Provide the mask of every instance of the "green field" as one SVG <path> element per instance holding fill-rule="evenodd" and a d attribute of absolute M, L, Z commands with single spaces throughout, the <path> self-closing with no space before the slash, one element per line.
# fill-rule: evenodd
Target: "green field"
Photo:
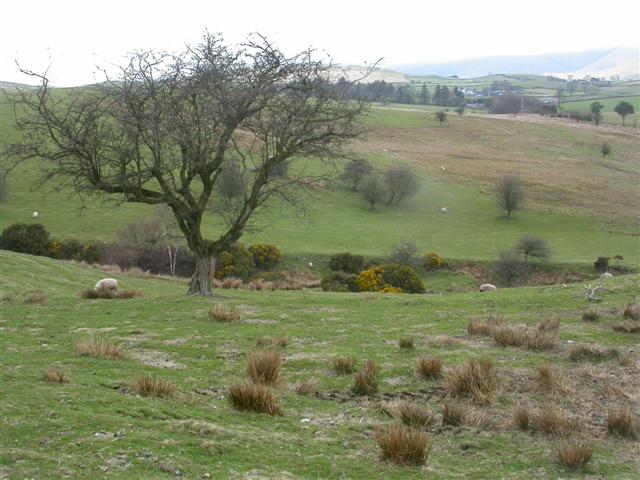
<path fill-rule="evenodd" d="M 572 434 L 595 448 L 584 476 L 632 479 L 640 466 L 633 441 L 606 436 L 604 424 L 608 408 L 637 405 L 638 379 L 637 334 L 614 332 L 610 326 L 620 323 L 619 308 L 637 296 L 637 275 L 609 280 L 603 302 L 597 306 L 604 315 L 598 322 L 584 322 L 579 315 L 590 305 L 582 298 L 581 286 L 508 289 L 489 294 L 414 295 L 334 294 L 315 291 L 279 292 L 220 291 L 213 300 L 184 297 L 185 284 L 166 280 L 120 277 L 121 289 L 144 291 L 144 297 L 130 300 L 83 300 L 77 295 L 106 273 L 46 258 L 1 252 L 1 410 L 0 474 L 4 478 L 358 478 L 566 478 L 570 473 L 551 459 L 556 443 L 552 435 L 517 430 L 510 421 L 516 402 L 536 408 L 549 403 L 575 420 L 580 432 Z M 284 412 L 283 417 L 237 412 L 225 399 L 228 387 L 245 379 L 244 364 L 258 337 L 288 337 L 280 380 L 273 390 Z M 392 411 L 397 400 L 413 400 L 436 414 L 436 423 L 427 429 L 435 444 L 425 467 L 392 467 L 379 460 L 374 431 L 397 422 L 382 411 Z M 489 338 L 466 335 L 467 321 L 490 314 L 502 314 L 508 323 L 536 323 L 546 318 L 560 319 L 555 348 L 539 353 L 520 348 L 499 348 Z M 491 358 L 498 372 L 499 387 L 494 402 L 481 406 L 446 394 L 445 386 L 450 370 L 475 354 Z M 333 375 L 328 363 L 334 355 L 354 356 L 359 367 L 366 358 L 377 362 L 380 393 L 362 398 L 349 393 L 353 378 Z M 627 361 L 572 362 L 566 357 L 573 343 L 595 343 L 617 348 Z M 121 344 L 128 357 L 119 361 L 77 355 L 75 343 L 94 336 Z M 175 382 L 180 392 L 170 399 L 142 397 L 132 390 L 133 381 L 144 374 Z M 434 381 L 419 380 L 412 371 L 417 357 L 424 354 L 441 356 L 444 361 L 445 377 Z M 440 426 L 442 403 L 454 401 L 463 406 L 475 423 L 460 427 Z M 531 377 L 542 362 L 550 362 L 562 384 L 560 391 L 540 391 Z M 236 323 L 217 323 L 207 318 L 207 309 L 219 301 L 238 308 L 242 318 Z M 43 382 L 41 372 L 50 367 L 62 368 L 70 378 L 68 385 Z M 311 378 L 317 383 L 317 393 L 301 397 L 290 390 L 294 383 Z M 400 351 L 396 342 L 405 335 L 414 338 L 415 349 Z"/>

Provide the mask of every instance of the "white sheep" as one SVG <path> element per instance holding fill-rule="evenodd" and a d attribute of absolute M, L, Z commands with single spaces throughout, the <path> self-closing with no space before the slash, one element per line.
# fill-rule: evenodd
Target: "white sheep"
<path fill-rule="evenodd" d="M 605 272 L 600 275 L 601 280 L 602 279 L 611 278 L 613 278 L 613 276 L 612 274 L 608 272 Z"/>
<path fill-rule="evenodd" d="M 34 219 L 38 218 L 38 214 L 39 215 L 37 211 L 34 211 L 32 214 L 32 218 Z"/>
<path fill-rule="evenodd" d="M 487 283 L 488 284 L 482 284 L 479 288 L 479 292 L 483 292 L 496 291 L 497 289 L 497 287 L 495 285 Z"/>
<path fill-rule="evenodd" d="M 103 278 L 97 282 L 94 288 L 94 290 L 117 290 L 118 288 L 118 283 L 116 279 L 112 278 Z"/>
<path fill-rule="evenodd" d="M 448 211 L 446 207 L 442 207 L 440 210 L 441 213 L 446 214 Z"/>

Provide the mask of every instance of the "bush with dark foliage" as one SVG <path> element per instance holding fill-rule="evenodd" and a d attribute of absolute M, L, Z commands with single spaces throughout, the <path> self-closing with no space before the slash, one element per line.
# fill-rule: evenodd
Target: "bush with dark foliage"
<path fill-rule="evenodd" d="M 322 278 L 321 282 L 321 286 L 324 291 L 343 292 L 356 292 L 360 291 L 357 281 L 358 276 L 353 274 L 341 272 L 335 272 Z"/>
<path fill-rule="evenodd" d="M 329 268 L 333 271 L 341 271 L 354 274 L 358 274 L 363 269 L 364 259 L 361 255 L 354 255 L 349 252 L 341 252 L 343 253 L 338 253 L 331 256 L 329 262 Z"/>
<path fill-rule="evenodd" d="M 424 293 L 425 289 L 424 285 L 417 275 L 414 269 L 406 265 L 394 264 L 390 264 L 383 267 L 382 277 L 385 283 L 389 286 L 400 288 L 405 292 L 410 293 Z"/>
<path fill-rule="evenodd" d="M 21 253 L 44 256 L 48 255 L 49 234 L 42 224 L 37 223 L 35 224 L 14 224 L 4 229 L 0 237 L 0 248 L 3 249 Z"/>

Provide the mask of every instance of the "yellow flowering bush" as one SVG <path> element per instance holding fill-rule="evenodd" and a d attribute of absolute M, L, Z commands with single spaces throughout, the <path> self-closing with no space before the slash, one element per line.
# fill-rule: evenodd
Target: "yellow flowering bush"
<path fill-rule="evenodd" d="M 441 268 L 444 262 L 442 257 L 438 253 L 434 252 L 426 252 L 423 257 L 423 265 L 426 270 L 436 270 Z"/>
<path fill-rule="evenodd" d="M 282 254 L 276 246 L 268 244 L 256 244 L 249 247 L 249 251 L 253 257 L 256 268 L 263 270 L 269 270 L 282 260 Z"/>
<path fill-rule="evenodd" d="M 402 288 L 396 287 L 385 287 L 380 290 L 381 293 L 403 293 L 403 292 Z"/>
<path fill-rule="evenodd" d="M 385 283 L 383 279 L 384 268 L 380 266 L 375 266 L 361 272 L 358 277 L 357 283 L 361 291 L 378 291 L 385 287 Z"/>

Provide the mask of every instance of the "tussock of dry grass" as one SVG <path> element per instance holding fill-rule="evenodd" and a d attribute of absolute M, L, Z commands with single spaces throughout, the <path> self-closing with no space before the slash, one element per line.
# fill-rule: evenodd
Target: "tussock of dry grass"
<path fill-rule="evenodd" d="M 528 333 L 526 340 L 526 345 L 529 350 L 538 351 L 544 351 L 552 349 L 555 345 L 556 341 L 556 337 L 548 333 L 544 330 L 538 330 Z"/>
<path fill-rule="evenodd" d="M 548 332 L 555 331 L 559 329 L 560 322 L 559 318 L 547 318 L 541 322 L 537 326 L 537 330 L 544 332 Z"/>
<path fill-rule="evenodd" d="M 397 407 L 397 415 L 404 425 L 415 428 L 425 428 L 435 423 L 435 416 L 427 409 L 413 402 L 401 402 Z"/>
<path fill-rule="evenodd" d="M 552 366 L 548 363 L 544 363 L 535 367 L 535 380 L 537 384 L 541 389 L 546 390 L 553 390 L 558 384 L 558 380 L 554 370 Z"/>
<path fill-rule="evenodd" d="M 333 357 L 331 364 L 332 368 L 337 375 L 347 375 L 353 373 L 355 365 L 355 359 L 351 357 L 343 356 Z"/>
<path fill-rule="evenodd" d="M 293 392 L 298 395 L 305 396 L 313 395 L 318 393 L 320 389 L 318 382 L 312 379 L 307 379 L 303 381 L 293 384 L 291 388 Z"/>
<path fill-rule="evenodd" d="M 90 299 L 129 299 L 142 297 L 144 296 L 143 292 L 139 291 L 122 291 L 111 289 L 102 289 L 96 290 L 92 289 L 88 289 L 81 292 L 80 293 L 81 298 Z"/>
<path fill-rule="evenodd" d="M 404 337 L 399 340 L 399 348 L 404 349 L 413 349 L 414 347 L 414 342 L 413 338 L 409 337 Z"/>
<path fill-rule="evenodd" d="M 245 383 L 243 384 L 237 384 L 230 387 L 227 393 L 227 397 L 231 405 L 235 408 L 242 411 L 254 411 L 260 413 L 266 413 L 272 415 L 282 415 L 282 411 L 270 389 L 263 385 L 252 383 Z"/>
<path fill-rule="evenodd" d="M 25 292 L 25 296 L 24 301 L 25 304 L 43 304 L 46 302 L 47 298 L 46 294 L 41 289 L 36 289 L 34 290 L 29 290 Z"/>
<path fill-rule="evenodd" d="M 242 279 L 234 277 L 227 277 L 221 280 L 221 287 L 224 289 L 238 289 L 242 287 L 243 283 Z"/>
<path fill-rule="evenodd" d="M 606 421 L 607 430 L 610 435 L 634 439 L 638 437 L 637 426 L 637 422 L 633 415 L 632 410 L 628 407 L 619 409 L 609 410 Z"/>
<path fill-rule="evenodd" d="M 611 326 L 613 330 L 616 331 L 624 333 L 640 333 L 640 324 L 636 324 L 631 322 L 626 322 L 619 324 Z"/>
<path fill-rule="evenodd" d="M 618 349 L 612 348 L 606 349 L 600 346 L 594 345 L 576 345 L 569 351 L 569 359 L 572 361 L 603 361 L 620 357 Z"/>
<path fill-rule="evenodd" d="M 353 392 L 357 395 L 371 395 L 377 393 L 378 389 L 377 378 L 377 368 L 375 362 L 371 360 L 367 360 L 363 362 L 362 370 L 354 375 L 354 384 L 352 388 Z"/>
<path fill-rule="evenodd" d="M 521 430 L 526 430 L 529 428 L 531 421 L 531 414 L 529 408 L 522 404 L 518 404 L 514 410 L 513 417 L 513 422 L 514 426 Z"/>
<path fill-rule="evenodd" d="M 240 313 L 235 307 L 222 304 L 217 304 L 209 308 L 208 314 L 209 320 L 214 320 L 220 322 L 224 322 L 228 323 L 238 321 L 240 318 Z"/>
<path fill-rule="evenodd" d="M 270 385 L 277 382 L 283 361 L 283 357 L 279 352 L 269 349 L 253 351 L 248 359 L 246 367 L 247 374 L 252 382 Z"/>
<path fill-rule="evenodd" d="M 622 310 L 622 315 L 624 319 L 631 320 L 640 320 L 640 304 L 630 302 L 624 306 Z"/>
<path fill-rule="evenodd" d="M 399 465 L 411 465 L 415 466 L 424 464 L 430 453 L 433 443 L 432 438 L 425 433 L 421 431 L 401 425 L 395 425 L 376 433 L 376 439 L 381 450 L 381 455 L 384 460 Z"/>
<path fill-rule="evenodd" d="M 272 291 L 276 289 L 275 284 L 270 281 L 265 281 L 261 279 L 257 279 L 259 280 L 254 280 L 246 284 L 246 289 L 254 291 Z"/>
<path fill-rule="evenodd" d="M 422 356 L 417 359 L 416 368 L 417 375 L 421 378 L 431 380 L 435 379 L 441 376 L 442 372 L 443 361 L 441 357 L 435 356 Z"/>
<path fill-rule="evenodd" d="M 574 442 L 570 443 L 565 440 L 561 440 L 556 447 L 555 454 L 555 460 L 560 464 L 572 470 L 584 469 L 592 458 L 593 452 L 593 448 L 585 443 L 579 442 Z"/>
<path fill-rule="evenodd" d="M 497 374 L 490 359 L 471 358 L 464 366 L 456 367 L 450 373 L 446 385 L 447 390 L 451 393 L 460 396 L 465 396 L 479 403 L 488 403 L 492 400 L 498 385 Z"/>
<path fill-rule="evenodd" d="M 43 372 L 43 379 L 48 382 L 55 383 L 69 383 L 69 378 L 67 374 L 63 370 L 54 368 L 55 367 L 51 367 Z"/>
<path fill-rule="evenodd" d="M 443 405 L 442 416 L 442 424 L 444 425 L 459 426 L 463 424 L 465 420 L 465 410 L 463 406 L 459 404 L 455 403 L 446 403 Z"/>
<path fill-rule="evenodd" d="M 486 319 L 475 318 L 470 321 L 467 327 L 467 331 L 469 335 L 491 336 L 493 329 L 503 325 L 504 321 L 502 317 L 497 315 L 492 315 L 494 316 L 490 316 Z"/>
<path fill-rule="evenodd" d="M 557 410 L 551 405 L 546 405 L 539 409 L 534 418 L 533 424 L 536 429 L 548 434 L 556 436 L 564 436 L 578 429 L 577 422 L 563 413 Z"/>
<path fill-rule="evenodd" d="M 597 321 L 601 318 L 601 314 L 599 310 L 595 308 L 590 308 L 582 313 L 582 320 L 587 321 L 593 322 Z"/>
<path fill-rule="evenodd" d="M 289 342 L 288 338 L 286 337 L 273 338 L 268 336 L 263 336 L 256 341 L 256 345 L 262 347 L 276 346 L 285 348 L 284 347 L 288 346 Z"/>
<path fill-rule="evenodd" d="M 126 354 L 120 344 L 113 343 L 106 339 L 96 338 L 91 338 L 87 339 L 81 340 L 74 345 L 77 353 L 83 356 L 89 356 L 98 358 L 119 359 L 125 358 Z"/>
<path fill-rule="evenodd" d="M 498 346 L 505 347 L 512 346 L 516 347 L 523 346 L 527 340 L 527 332 L 525 328 L 521 326 L 507 325 L 501 325 L 503 326 L 496 327 L 492 329 L 491 335 Z"/>
<path fill-rule="evenodd" d="M 177 388 L 176 384 L 172 381 L 166 380 L 153 376 L 143 376 L 135 379 L 133 386 L 134 391 L 141 396 L 149 397 L 172 398 L 176 394 Z"/>

